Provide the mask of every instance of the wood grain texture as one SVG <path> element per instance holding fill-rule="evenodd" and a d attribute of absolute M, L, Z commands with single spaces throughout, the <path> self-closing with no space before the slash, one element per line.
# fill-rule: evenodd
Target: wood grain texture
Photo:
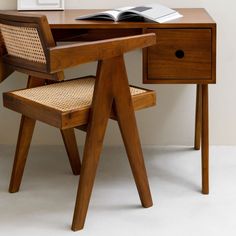
<path fill-rule="evenodd" d="M 211 29 L 149 29 L 145 32 L 152 33 L 156 33 L 157 37 L 157 44 L 146 49 L 147 56 L 146 57 L 147 73 L 144 79 L 146 83 L 168 83 L 168 80 L 175 81 L 175 83 L 179 83 L 179 81 L 185 81 L 185 83 L 199 83 L 199 80 L 203 80 L 209 83 L 215 83 L 212 80 L 212 42 L 211 38 L 212 36 Z"/>
<path fill-rule="evenodd" d="M 3 38 L 2 37 L 1 30 L 0 32 L 0 83 L 4 80 L 10 75 L 12 74 L 14 70 L 10 68 L 6 65 L 3 62 L 3 61 L 2 57 L 6 54 L 6 50 Z"/>
<path fill-rule="evenodd" d="M 5 55 L 2 55 L 2 61 L 9 67 L 13 70 L 19 71 L 27 74 L 31 76 L 36 76 L 45 79 L 45 78 L 55 80 L 61 80 L 65 78 L 62 74 L 62 71 L 56 71 L 59 73 L 50 73 L 49 69 L 50 65 L 49 60 L 49 55 L 48 48 L 56 46 L 50 27 L 47 20 L 47 16 L 37 14 L 37 15 L 26 14 L 12 11 L 0 11 L 0 23 L 8 26 L 19 27 L 32 28 L 36 29 L 38 34 L 42 49 L 43 52 L 46 59 L 46 63 L 37 62 L 26 58 L 22 58 L 13 55 L 9 55 L 5 49 Z M 6 77 L 4 74 L 2 78 Z M 11 32 L 14 34 L 14 31 Z M 7 70 L 3 67 L 3 69 Z M 7 41 L 4 42 L 7 43 Z"/>
<path fill-rule="evenodd" d="M 52 33 L 55 40 L 55 41 L 60 42 L 65 42 L 82 41 L 80 42 L 88 41 L 92 41 L 108 39 L 121 37 L 132 36 L 140 34 L 142 34 L 142 29 L 134 28 L 133 30 L 132 28 L 118 29 L 114 28 L 110 29 L 99 29 L 94 28 L 90 29 L 79 29 L 56 28 L 52 28 Z"/>
<path fill-rule="evenodd" d="M 95 178 L 96 171 L 102 146 L 107 123 L 111 113 L 113 104 L 114 111 L 117 118 L 124 142 L 131 167 L 143 207 L 148 207 L 152 206 L 152 200 L 150 191 L 145 167 L 135 118 L 133 105 L 129 88 L 124 62 L 123 57 L 119 56 L 111 59 L 100 61 L 98 67 L 97 77 L 95 85 L 93 100 L 89 117 L 87 131 L 84 153 L 81 170 L 81 175 L 78 190 L 72 226 L 72 231 L 81 230 L 84 226 L 86 216 L 90 199 Z"/>
<path fill-rule="evenodd" d="M 90 55 L 94 52 L 98 52 L 99 58 L 103 59 L 99 61 L 92 102 L 90 107 L 81 111 L 76 110 L 72 107 L 66 112 L 58 110 L 12 93 L 4 93 L 4 105 L 25 115 L 24 119 L 32 121 L 41 120 L 48 124 L 60 127 L 65 142 L 72 166 L 79 165 L 75 161 L 75 153 L 77 153 L 75 137 L 70 136 L 75 126 L 88 124 L 86 128 L 87 133 L 78 191 L 73 221 L 72 226 L 72 230 L 78 230 L 83 228 L 93 187 L 98 163 L 108 120 L 111 116 L 118 119 L 131 167 L 143 207 L 148 207 L 152 206 L 152 201 L 145 167 L 134 114 L 134 108 L 133 104 L 136 104 L 138 109 L 144 108 L 155 104 L 155 94 L 151 91 L 147 91 L 136 96 L 133 103 L 130 92 L 123 57 L 124 53 L 133 49 L 146 47 L 155 43 L 155 34 L 147 34 L 143 35 L 101 41 L 96 43 L 86 44 Z M 21 135 L 19 141 L 18 150 L 21 150 L 22 154 L 15 158 L 16 162 L 21 164 L 21 168 L 16 169 L 13 182 L 17 182 L 18 186 L 9 187 L 11 192 L 17 191 L 19 187 L 33 131 L 34 124 L 31 127 L 24 124 L 23 127 L 30 131 L 28 136 Z M 60 61 L 63 57 L 68 64 L 67 57 L 71 57 L 74 53 L 79 57 L 76 50 L 69 51 L 65 50 L 66 54 L 61 55 Z M 74 117 L 77 119 L 84 115 L 85 113 L 87 117 L 85 124 L 80 122 L 75 123 Z M 66 49 L 64 47 L 57 47 L 58 51 Z M 116 112 L 112 111 L 113 100 Z M 57 60 L 55 56 L 50 62 Z M 67 118 L 63 123 L 62 117 Z M 72 61 L 68 66 L 74 65 Z M 71 151 L 67 148 L 72 146 Z M 128 140 L 132 137 L 134 141 Z M 46 81 L 42 79 L 44 85 Z M 29 82 L 28 87 L 32 86 Z M 124 123 L 127 118 L 127 124 Z M 38 82 L 42 80 L 34 80 Z M 84 52 L 86 58 L 86 52 Z"/>
<path fill-rule="evenodd" d="M 158 32 L 157 38 L 163 34 L 163 38 L 169 41 L 163 40 L 164 59 L 160 57 L 167 65 L 170 60 L 172 68 L 168 71 L 172 74 L 166 73 L 162 80 L 155 78 L 152 80 L 148 80 L 148 69 L 150 61 L 159 60 L 159 58 L 155 59 L 155 55 L 150 57 L 148 54 L 148 49 L 144 49 L 143 66 L 144 64 L 144 83 L 180 83 L 199 84 L 202 88 L 201 102 L 202 116 L 201 138 L 202 156 L 202 193 L 206 194 L 209 193 L 209 180 L 208 165 L 209 159 L 208 108 L 208 89 L 207 84 L 216 83 L 216 24 L 204 9 L 176 9 L 185 17 L 162 24 L 142 22 L 124 22 L 116 23 L 105 21 L 75 21 L 77 16 L 102 10 L 67 10 L 63 12 L 42 12 L 48 17 L 49 25 L 54 32 L 54 36 L 62 41 L 77 40 L 81 39 L 90 41 L 98 39 L 106 39 L 110 37 L 125 36 L 129 30 L 136 34 L 141 31 L 145 33 L 149 30 Z M 27 101 L 22 101 L 12 107 L 12 99 L 16 102 L 18 98 L 11 97 L 5 94 L 4 102 L 13 109 L 17 110 L 20 106 L 22 111 L 28 113 L 33 105 L 34 110 L 29 113 L 36 117 L 36 112 L 41 112 L 41 117 L 43 117 L 43 121 L 60 128 L 70 128 L 81 124 L 83 130 L 90 132 L 89 142 L 93 144 L 98 152 L 100 152 L 101 146 L 96 137 L 94 137 L 91 130 L 87 129 L 86 122 L 88 122 L 89 113 L 80 114 L 82 118 L 81 120 L 75 119 L 79 115 L 78 113 L 61 115 L 58 111 L 45 109 Z M 87 211 L 89 199 L 85 199 L 85 206 L 78 206 L 79 203 L 78 198 L 84 200 L 83 196 L 90 197 L 97 164 L 99 157 L 90 150 L 86 150 L 86 156 L 93 156 L 92 160 L 86 160 L 92 164 L 92 177 L 89 176 L 88 170 L 84 171 L 84 179 L 89 178 L 89 189 L 80 190 L 83 187 L 79 187 L 77 201 L 72 228 L 73 230 L 82 229 Z M 181 65 L 183 71 L 179 71 L 172 59 L 166 56 L 167 49 L 170 50 L 173 45 L 182 46 L 188 46 L 188 51 L 193 48 L 189 67 L 187 62 Z M 101 127 L 94 130 L 98 133 L 102 141 L 103 135 L 103 130 L 107 117 L 105 116 Z M 130 156 L 134 151 L 138 152 L 138 158 L 142 157 L 140 152 L 129 147 L 127 152 Z M 145 207 L 148 201 L 146 197 L 140 196 Z M 173 37 L 170 37 L 170 31 L 178 39 L 173 42 Z M 136 181 L 137 185 L 142 181 L 137 178 Z M 82 180 L 84 184 L 79 184 L 84 187 L 86 180 Z M 120 122 L 121 131 L 124 122 Z M 189 68 L 192 68 L 194 73 L 191 74 Z M 130 143 L 124 138 L 126 145 Z M 183 74 L 184 69 L 189 73 Z M 61 36 L 59 32 L 61 29 L 63 30 Z M 187 37 L 187 44 L 183 41 Z M 142 103 L 140 99 L 140 108 L 142 107 Z M 99 122 L 97 117 L 94 122 Z M 149 102 L 153 100 L 149 96 Z M 136 167 L 132 167 L 134 173 Z M 193 68 L 196 64 L 198 69 Z M 155 62 L 153 66 L 155 72 Z M 173 79 L 173 74 L 177 77 Z M 33 15 L 40 12 L 34 12 Z M 204 44 L 203 40 L 208 42 Z M 203 68 L 200 67 L 202 62 Z M 140 188 L 138 187 L 140 193 Z"/>
<path fill-rule="evenodd" d="M 75 133 L 73 128 L 69 128 L 71 129 L 67 129 L 61 130 L 61 134 L 63 139 L 66 150 L 68 156 L 72 171 L 74 175 L 79 175 L 81 166 L 79 153 L 77 145 Z"/>
<path fill-rule="evenodd" d="M 211 47 L 206 50 L 211 52 L 210 71 L 209 68 L 209 57 L 204 58 L 204 60 L 208 60 L 207 65 L 204 65 L 202 69 L 199 62 L 197 64 L 197 72 L 193 63 L 200 61 L 197 59 L 192 61 L 192 65 L 190 66 L 186 63 L 180 63 L 181 67 L 187 66 L 181 71 L 171 59 L 173 68 L 169 65 L 171 74 L 165 74 L 166 77 L 163 79 L 151 78 L 155 80 L 149 80 L 147 66 L 152 63 L 144 62 L 144 83 L 151 83 L 149 84 L 161 83 L 165 84 L 168 83 L 172 84 L 183 83 L 194 83 L 202 84 L 215 83 L 216 79 L 216 24 L 204 9 L 189 8 L 187 9 L 177 9 L 184 17 L 168 22 L 161 24 L 146 22 L 121 22 L 117 23 L 106 21 L 79 21 L 74 19 L 78 16 L 95 12 L 100 11 L 95 9 L 85 10 L 66 10 L 62 12 L 51 12 L 51 11 L 19 13 L 15 11 L 7 12 L 15 14 L 18 18 L 22 14 L 25 18 L 28 15 L 33 18 L 40 14 L 47 16 L 50 27 L 54 31 L 54 35 L 57 40 L 68 41 L 82 40 L 89 41 L 112 38 L 119 36 L 127 36 L 130 34 L 137 34 L 144 30 L 144 31 L 150 29 L 163 30 L 162 33 L 169 29 L 180 30 L 179 33 L 186 29 L 187 31 L 192 30 L 196 33 L 200 31 L 200 33 L 196 36 L 201 39 L 201 32 L 211 31 Z M 30 75 L 39 77 L 44 75 L 40 72 L 30 71 Z M 48 73 L 48 77 L 53 76 L 49 79 L 63 80 L 62 76 L 56 77 Z M 195 50 L 195 54 L 199 51 L 199 55 L 206 53 L 205 50 Z M 175 74 L 175 70 L 178 70 L 178 78 L 172 78 Z M 22 68 L 16 67 L 12 69 L 22 71 Z M 144 60 L 149 59 L 145 55 L 146 49 L 144 50 Z M 194 74 L 190 73 L 191 69 L 195 70 Z M 190 72 L 185 74 L 182 72 L 186 70 Z M 209 79 L 209 70 L 212 76 Z M 188 73 L 191 77 L 186 77 Z M 184 74 L 185 79 L 181 78 Z M 182 44 L 186 44 L 183 40 Z M 205 75 L 203 79 L 201 75 Z M 0 13 L 5 13 L 2 10 Z M 172 43 L 173 39 L 169 41 Z M 167 63 L 163 63 L 164 66 Z M 169 70 L 163 70 L 167 72 Z M 193 77 L 195 73 L 195 79 Z M 161 60 L 166 60 L 162 58 Z"/>
<path fill-rule="evenodd" d="M 15 156 L 12 173 L 9 188 L 9 192 L 12 193 L 18 192 L 19 190 L 26 162 L 31 141 L 36 121 L 30 118 L 23 116 L 22 116 L 20 128 L 17 145 Z"/>
<path fill-rule="evenodd" d="M 150 34 L 122 37 L 120 38 L 110 39 L 98 41 L 86 43 L 79 43 L 67 45 L 60 46 L 49 48 L 50 68 L 50 72 L 53 73 L 60 71 L 66 68 L 72 67 L 84 63 L 91 61 L 95 61 L 115 57 L 123 53 L 140 48 L 146 47 L 152 45 L 156 43 L 156 39 L 155 34 L 151 33 Z M 62 57 L 65 60 L 61 60 Z"/>
<path fill-rule="evenodd" d="M 10 76 L 14 71 L 14 70 L 5 64 L 4 63 L 2 58 L 0 56 L 0 83 Z"/>
<path fill-rule="evenodd" d="M 116 61 L 116 66 L 113 70 L 113 80 L 114 102 L 114 106 L 119 126 L 122 136 L 126 150 L 129 161 L 133 174 L 139 194 L 143 207 L 149 207 L 153 205 L 146 172 L 143 156 L 142 150 L 137 127 L 134 111 L 132 100 L 129 89 L 128 81 L 125 66 L 123 56 L 119 56 Z M 115 89 L 119 87 L 119 90 Z"/>
<path fill-rule="evenodd" d="M 96 80 L 94 92 L 92 105 L 88 123 L 88 127 L 85 144 L 79 184 L 72 226 L 73 231 L 79 230 L 83 228 L 86 216 L 91 195 L 97 168 L 106 128 L 107 124 L 110 114 L 112 106 L 113 99 L 112 88 L 112 82 L 111 77 L 113 66 L 113 60 L 100 62 L 98 69 L 98 76 Z"/>
<path fill-rule="evenodd" d="M 202 193 L 205 194 L 209 194 L 209 128 L 208 121 L 209 123 L 208 116 L 208 85 L 202 85 L 202 136 L 201 138 L 202 142 L 201 146 L 202 146 L 201 152 L 202 150 Z"/>
<path fill-rule="evenodd" d="M 80 20 L 75 19 L 80 16 L 102 11 L 107 9 L 75 9 L 71 10 L 67 9 L 67 10 L 61 12 L 57 11 L 40 11 L 28 12 L 27 14 L 33 15 L 37 14 L 46 15 L 51 28 L 76 28 L 80 29 L 87 28 L 95 28 L 93 29 L 104 28 L 108 29 L 111 28 L 157 28 L 155 27 L 162 28 L 209 28 L 209 26 L 216 25 L 214 21 L 210 16 L 205 9 L 201 8 L 179 8 L 175 10 L 180 12 L 184 17 L 168 22 L 161 24 L 154 23 L 150 22 L 115 22 L 110 21 Z"/>
<path fill-rule="evenodd" d="M 194 146 L 195 150 L 200 150 L 201 136 L 202 117 L 202 85 L 197 85 L 196 88 L 196 102 L 195 119 L 195 133 Z"/>
<path fill-rule="evenodd" d="M 12 110 L 20 113 L 25 115 L 25 116 L 33 118 L 46 123 L 55 127 L 62 129 L 67 129 L 87 124 L 89 116 L 90 107 L 86 107 L 79 109 L 73 110 L 69 112 L 61 112 L 61 111 L 38 103 L 18 96 L 14 94 L 6 92 L 8 93 L 3 93 L 3 100 L 4 106 Z M 132 96 L 132 100 L 134 109 L 136 111 L 156 105 L 156 97 L 155 92 L 150 90 L 146 90 L 146 92 L 136 95 Z M 111 113 L 111 119 L 117 119 L 114 113 Z"/>
<path fill-rule="evenodd" d="M 20 186 L 27 158 L 34 129 L 35 125 L 36 119 L 31 118 L 23 115 L 21 119 L 21 123 L 18 138 L 16 151 L 15 156 L 12 173 L 9 189 L 9 192 L 14 193 L 19 191 Z M 80 163 L 79 154 L 76 141 L 75 135 L 73 129 L 66 129 L 61 131 L 62 136 L 65 146 L 73 173 L 77 176 L 80 172 Z M 40 86 L 45 85 L 46 80 L 34 77 L 29 77 L 27 88 L 31 88 Z M 38 115 L 41 114 L 35 111 Z M 27 106 L 24 108 L 27 109 Z"/>
<path fill-rule="evenodd" d="M 12 193 L 18 192 L 19 190 L 22 179 L 25 166 L 32 137 L 36 121 L 35 119 L 30 118 L 23 115 L 21 119 L 20 129 L 19 132 L 17 144 L 14 161 L 11 178 L 9 188 L 9 192 Z M 29 77 L 27 87 L 28 88 L 29 88 L 35 87 L 46 84 L 44 80 L 36 79 L 32 77 Z"/>
<path fill-rule="evenodd" d="M 215 26 L 211 28 L 212 32 L 212 79 L 216 84 L 216 73 L 217 57 L 217 29 L 216 24 Z"/>

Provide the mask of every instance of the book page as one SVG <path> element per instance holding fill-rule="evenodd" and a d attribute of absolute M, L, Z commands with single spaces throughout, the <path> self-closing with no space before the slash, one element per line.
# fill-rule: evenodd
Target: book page
<path fill-rule="evenodd" d="M 100 15 L 103 13 L 107 14 L 113 17 L 113 18 L 116 22 L 118 20 L 118 16 L 120 12 L 119 10 L 107 10 L 109 11 L 101 12 Z"/>
<path fill-rule="evenodd" d="M 127 19 L 129 14 L 130 14 L 131 18 L 134 13 L 138 15 L 136 16 L 141 16 L 145 19 L 161 23 L 174 19 L 181 17 L 181 15 L 179 14 L 174 10 L 160 4 L 149 4 L 141 6 L 130 8 L 120 13 L 120 20 Z"/>
<path fill-rule="evenodd" d="M 115 21 L 126 20 L 133 21 L 131 20 L 138 21 L 149 20 L 161 23 L 167 21 L 175 19 L 181 17 L 181 15 L 179 14 L 174 10 L 160 4 L 148 4 L 146 5 L 134 7 L 130 6 L 114 9 L 101 12 L 99 12 L 89 15 L 81 16 L 75 19 L 81 20 L 85 19 L 104 20 L 111 20 Z"/>
<path fill-rule="evenodd" d="M 173 20 L 183 17 L 182 15 L 177 12 L 169 15 L 167 15 L 156 19 L 154 20 L 160 23 L 162 23 Z"/>
<path fill-rule="evenodd" d="M 116 21 L 118 20 L 118 16 L 120 12 L 121 11 L 113 10 L 107 10 L 109 11 L 98 12 L 93 14 L 81 16 L 76 18 L 78 20 L 84 20 L 89 19 L 100 20 L 98 19 L 105 20 L 111 20 Z"/>
<path fill-rule="evenodd" d="M 146 5 L 142 7 L 138 7 L 131 9 L 130 10 L 134 11 L 132 12 L 136 12 L 143 16 L 153 20 L 157 19 L 157 18 L 165 16 L 171 14 L 175 13 L 175 11 L 162 5 L 158 4 L 149 4 L 151 5 Z"/>

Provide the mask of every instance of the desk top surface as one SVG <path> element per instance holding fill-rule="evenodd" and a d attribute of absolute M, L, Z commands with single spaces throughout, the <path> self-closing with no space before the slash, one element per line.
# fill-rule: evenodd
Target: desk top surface
<path fill-rule="evenodd" d="M 205 9 L 201 8 L 183 8 L 179 9 L 175 9 L 183 15 L 183 17 L 175 20 L 160 24 L 159 23 L 145 22 L 116 22 L 108 21 L 76 20 L 76 17 L 97 12 L 104 11 L 100 9 L 82 9 L 58 11 L 28 11 L 22 13 L 39 14 L 46 15 L 48 19 L 49 23 L 52 28 L 94 28 L 92 27 L 100 28 L 141 28 L 163 28 L 168 27 L 168 28 L 172 27 L 176 28 L 177 27 L 204 27 L 208 26 L 211 27 L 215 25 L 214 21 L 211 17 L 206 11 Z"/>

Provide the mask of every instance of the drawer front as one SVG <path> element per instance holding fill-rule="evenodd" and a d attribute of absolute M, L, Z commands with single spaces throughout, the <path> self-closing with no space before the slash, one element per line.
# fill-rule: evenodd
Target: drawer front
<path fill-rule="evenodd" d="M 159 80 L 164 83 L 162 80 L 169 80 L 178 82 L 178 80 L 188 83 L 193 83 L 199 80 L 211 80 L 212 76 L 212 42 L 211 29 L 148 29 L 147 32 L 154 32 L 157 36 L 157 44 L 147 49 L 145 53 L 146 67 L 146 80 Z"/>

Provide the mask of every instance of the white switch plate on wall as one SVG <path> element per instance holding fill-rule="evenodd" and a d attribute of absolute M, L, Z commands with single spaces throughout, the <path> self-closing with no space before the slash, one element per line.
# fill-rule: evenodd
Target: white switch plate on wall
<path fill-rule="evenodd" d="M 17 10 L 64 10 L 64 0 L 17 0 Z"/>

